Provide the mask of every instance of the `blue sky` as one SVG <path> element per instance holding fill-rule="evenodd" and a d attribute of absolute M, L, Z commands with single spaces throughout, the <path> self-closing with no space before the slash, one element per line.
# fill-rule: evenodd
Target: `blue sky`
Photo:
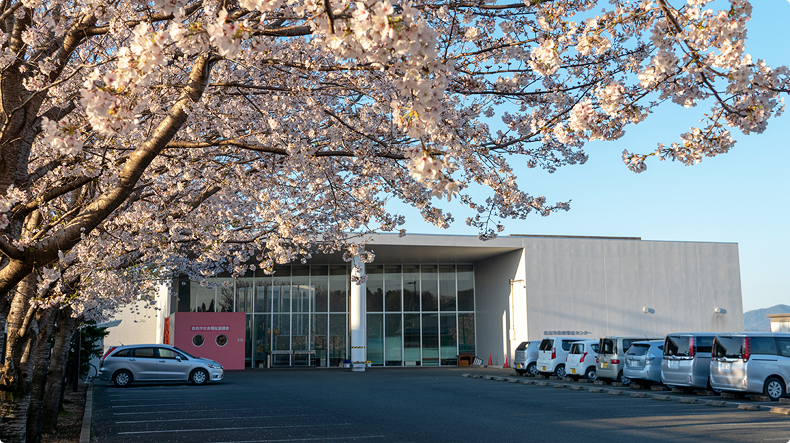
<path fill-rule="evenodd" d="M 790 111 L 771 122 L 764 134 L 745 136 L 734 130 L 738 143 L 729 153 L 705 159 L 698 165 L 688 167 L 676 162 L 650 161 L 646 173 L 634 174 L 620 161 L 623 149 L 642 153 L 652 151 L 658 142 L 670 143 L 698 121 L 704 111 L 704 107 L 689 110 L 673 104 L 667 104 L 639 126 L 629 128 L 626 136 L 615 142 L 588 144 L 586 150 L 591 159 L 584 165 L 562 168 L 553 174 L 524 168 L 519 177 L 520 187 L 533 195 L 545 195 L 549 202 L 571 200 L 571 210 L 546 217 L 534 216 L 526 220 L 508 221 L 503 234 L 525 234 L 640 237 L 646 240 L 731 242 L 739 244 L 743 307 L 745 311 L 781 304 L 790 304 L 790 291 L 785 277 L 790 274 L 790 196 L 790 174 L 787 170 L 790 163 Z M 787 24 L 790 8 L 789 0 L 752 0 L 753 16 L 748 28 L 747 52 L 755 59 L 765 59 L 771 67 L 790 64 L 790 28 Z M 389 209 L 401 211 L 407 218 L 406 230 L 410 233 L 432 233 L 476 235 L 477 231 L 462 223 L 469 213 L 458 210 L 455 201 L 443 206 L 456 216 L 456 222 L 449 230 L 442 230 L 422 221 L 418 212 L 393 205 Z M 519 165 L 513 161 L 514 169 L 520 170 Z"/>

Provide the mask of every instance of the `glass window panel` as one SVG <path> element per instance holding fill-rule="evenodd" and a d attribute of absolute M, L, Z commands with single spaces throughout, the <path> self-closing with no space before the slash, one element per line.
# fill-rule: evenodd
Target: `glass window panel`
<path fill-rule="evenodd" d="M 313 314 L 311 349 L 316 350 L 315 357 L 317 361 L 317 366 L 327 366 L 328 362 L 327 357 L 327 348 L 328 318 L 327 314 Z"/>
<path fill-rule="evenodd" d="M 384 282 L 385 298 L 385 311 L 401 311 L 402 285 L 401 265 L 387 265 L 384 270 L 385 272 Z"/>
<path fill-rule="evenodd" d="M 246 312 L 250 313 L 253 312 L 253 299 L 254 301 L 253 292 L 254 278 L 245 277 L 237 279 L 236 286 L 236 312 Z"/>
<path fill-rule="evenodd" d="M 215 312 L 215 297 L 216 289 L 213 285 L 215 279 L 209 279 L 208 281 L 209 287 L 204 287 L 198 282 L 190 282 L 190 305 L 193 312 Z"/>
<path fill-rule="evenodd" d="M 385 366 L 402 366 L 402 334 L 403 330 L 402 325 L 402 318 L 401 314 L 385 314 Z"/>
<path fill-rule="evenodd" d="M 457 357 L 458 353 L 457 344 L 457 335 L 456 314 L 446 314 L 444 313 L 440 315 L 440 353 L 441 365 L 457 365 L 458 363 Z"/>
<path fill-rule="evenodd" d="M 252 322 L 254 317 L 250 314 L 246 314 L 246 325 L 245 338 L 246 342 L 245 349 L 245 367 L 252 367 L 252 352 L 254 341 L 252 337 L 253 331 L 254 331 Z"/>
<path fill-rule="evenodd" d="M 422 311 L 438 311 L 438 278 L 437 271 L 438 267 L 435 265 L 421 265 L 421 285 Z"/>
<path fill-rule="evenodd" d="M 274 346 L 274 350 L 290 350 L 290 314 L 273 314 L 273 322 L 272 333 Z"/>
<path fill-rule="evenodd" d="M 366 274 L 368 277 L 366 283 L 366 312 L 383 312 L 383 266 L 379 265 L 366 265 Z"/>
<path fill-rule="evenodd" d="M 290 267 L 276 266 L 274 268 L 275 273 L 273 277 L 273 283 L 271 295 L 273 303 L 273 312 L 287 313 L 291 312 L 291 284 Z"/>
<path fill-rule="evenodd" d="M 474 314 L 471 313 L 463 314 L 458 313 L 458 333 L 459 351 L 464 352 L 475 352 L 475 333 Z"/>
<path fill-rule="evenodd" d="M 328 266 L 311 266 L 311 285 L 315 291 L 315 312 L 328 312 Z"/>
<path fill-rule="evenodd" d="M 439 366 L 439 335 L 438 331 L 439 327 L 439 314 L 422 314 L 422 366 Z"/>
<path fill-rule="evenodd" d="M 347 273 L 347 266 L 330 266 L 329 287 L 329 304 L 330 312 L 347 312 L 347 284 L 350 278 Z"/>
<path fill-rule="evenodd" d="M 346 339 L 347 335 L 346 322 L 346 314 L 329 314 L 329 323 L 330 327 L 329 331 L 329 366 L 337 366 L 342 363 L 343 360 L 347 358 L 346 347 Z"/>
<path fill-rule="evenodd" d="M 271 312 L 271 301 L 270 294 L 271 296 L 272 276 L 265 276 L 263 277 L 256 278 L 256 297 L 254 309 L 255 313 Z"/>
<path fill-rule="evenodd" d="M 254 318 L 255 340 L 254 364 L 258 367 L 264 367 L 266 364 L 266 357 L 271 349 L 270 343 L 271 335 L 271 323 L 270 315 L 266 314 L 253 315 Z"/>
<path fill-rule="evenodd" d="M 309 314 L 306 313 L 302 314 L 292 314 L 292 345 L 291 349 L 296 350 L 308 350 L 309 326 Z"/>
<path fill-rule="evenodd" d="M 292 304 L 292 312 L 302 312 L 306 313 L 311 312 L 311 308 L 313 303 L 314 291 L 310 285 L 309 266 L 293 266 L 292 271 L 292 295 L 293 299 Z"/>
<path fill-rule="evenodd" d="M 418 265 L 403 265 L 403 311 L 419 312 L 420 308 L 420 300 L 419 296 L 420 290 L 420 270 Z"/>
<path fill-rule="evenodd" d="M 421 330 L 420 325 L 420 313 L 414 314 L 404 314 L 404 364 L 408 366 L 420 365 L 421 359 L 421 349 L 420 334 Z"/>
<path fill-rule="evenodd" d="M 216 281 L 218 285 L 217 290 L 217 312 L 233 312 L 234 294 L 234 290 L 235 278 L 218 278 Z"/>
<path fill-rule="evenodd" d="M 457 272 L 458 294 L 458 311 L 474 311 L 474 273 L 472 265 L 457 265 Z"/>
<path fill-rule="evenodd" d="M 455 267 L 452 265 L 439 265 L 439 284 L 440 306 L 442 311 L 456 311 L 456 278 Z"/>
<path fill-rule="evenodd" d="M 384 319 L 383 314 L 367 314 L 367 335 L 367 345 L 366 343 L 367 357 L 368 361 L 370 361 L 372 365 L 381 366 L 384 364 Z"/>

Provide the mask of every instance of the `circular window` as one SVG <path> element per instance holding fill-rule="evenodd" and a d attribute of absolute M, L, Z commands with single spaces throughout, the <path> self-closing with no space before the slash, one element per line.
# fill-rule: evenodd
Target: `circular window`
<path fill-rule="evenodd" d="M 226 345 L 228 341 L 227 336 L 223 334 L 222 334 L 216 337 L 216 344 L 221 347 Z"/>
<path fill-rule="evenodd" d="M 204 337 L 202 335 L 198 334 L 199 335 L 195 335 L 192 340 L 194 346 L 198 347 L 203 345 L 204 341 Z"/>

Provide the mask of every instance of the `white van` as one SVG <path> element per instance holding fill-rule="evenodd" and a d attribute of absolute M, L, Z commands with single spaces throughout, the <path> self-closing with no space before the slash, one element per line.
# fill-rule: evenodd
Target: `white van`
<path fill-rule="evenodd" d="M 569 353 L 566 358 L 566 372 L 568 376 L 577 380 L 581 377 L 584 377 L 591 381 L 597 380 L 596 365 L 599 344 L 598 340 L 588 339 L 577 341 L 572 343 Z"/>
<path fill-rule="evenodd" d="M 578 338 L 558 337 L 546 337 L 541 342 L 539 346 L 537 365 L 538 371 L 544 375 L 553 374 L 563 379 L 566 375 L 565 361 L 573 342 L 578 341 Z"/>
<path fill-rule="evenodd" d="M 716 335 L 712 348 L 712 356 L 710 364 L 710 383 L 712 387 L 723 391 L 764 394 L 775 401 L 787 394 L 790 380 L 790 333 L 777 333 L 743 332 L 744 333 L 720 334 Z"/>

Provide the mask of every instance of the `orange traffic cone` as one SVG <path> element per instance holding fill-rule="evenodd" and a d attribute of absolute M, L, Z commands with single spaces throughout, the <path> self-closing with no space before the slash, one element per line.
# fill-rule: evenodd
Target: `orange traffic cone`
<path fill-rule="evenodd" d="M 489 354 L 488 366 L 493 366 L 491 354 Z"/>
<path fill-rule="evenodd" d="M 506 355 L 505 358 L 505 362 L 503 368 L 509 368 L 508 361 L 508 359 Z"/>

